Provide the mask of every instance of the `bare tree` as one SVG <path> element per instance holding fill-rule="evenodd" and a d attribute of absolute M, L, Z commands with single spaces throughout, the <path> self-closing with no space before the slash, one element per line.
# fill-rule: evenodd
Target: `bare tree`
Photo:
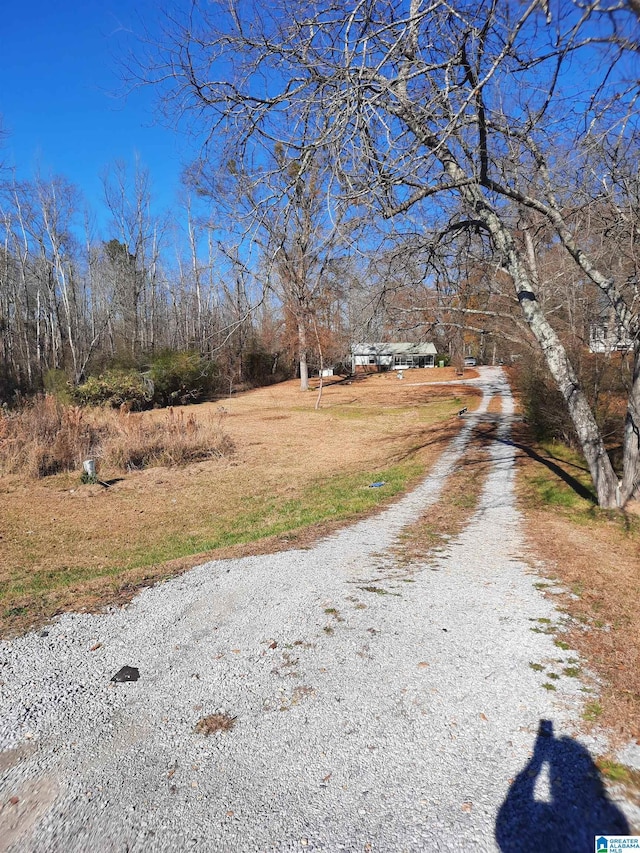
<path fill-rule="evenodd" d="M 113 225 L 117 236 L 106 244 L 108 257 L 111 262 L 115 286 L 114 291 L 123 321 L 123 340 L 133 356 L 139 356 L 141 352 L 151 352 L 155 349 L 158 330 L 157 301 L 160 243 L 166 225 L 152 214 L 150 180 L 149 171 L 136 161 L 133 177 L 129 176 L 125 163 L 119 160 L 106 173 L 103 179 L 105 200 L 112 217 Z"/>
<path fill-rule="evenodd" d="M 79 198 L 77 190 L 63 178 L 57 177 L 46 181 L 39 177 L 33 182 L 13 183 L 6 191 L 3 202 L 2 221 L 6 259 L 11 259 L 5 280 L 0 283 L 4 292 L 12 292 L 14 309 L 9 318 L 7 333 L 10 339 L 16 334 L 20 350 L 20 365 L 14 363 L 14 370 L 18 375 L 24 370 L 27 374 L 26 388 L 32 388 L 40 382 L 45 369 L 67 367 L 74 383 L 81 379 L 96 341 L 88 333 L 86 322 L 88 289 L 80 257 L 81 253 L 73 233 Z M 14 343 L 11 351 L 18 352 Z"/>
<path fill-rule="evenodd" d="M 265 290 L 272 290 L 280 300 L 286 325 L 294 328 L 301 390 L 307 391 L 309 376 L 308 356 L 312 348 L 318 349 L 320 339 L 318 335 L 319 312 L 336 282 L 331 270 L 345 252 L 341 210 L 328 208 L 325 182 L 330 173 L 319 152 L 288 150 L 280 143 L 266 144 L 250 156 L 233 142 L 224 149 L 223 157 L 202 160 L 190 170 L 190 180 L 211 205 L 210 220 L 214 228 L 216 221 L 224 221 L 220 243 L 221 251 L 231 264 L 232 275 L 237 287 L 249 279 L 261 279 L 254 282 L 263 292 L 253 294 L 254 304 L 261 302 Z M 252 299 L 245 297 L 242 304 L 251 305 Z"/>

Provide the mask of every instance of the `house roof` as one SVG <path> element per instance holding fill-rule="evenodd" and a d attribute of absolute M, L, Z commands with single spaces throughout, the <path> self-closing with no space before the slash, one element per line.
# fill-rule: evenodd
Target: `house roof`
<path fill-rule="evenodd" d="M 352 352 L 354 356 L 383 356 L 388 355 L 397 356 L 401 355 L 406 356 L 425 356 L 438 354 L 434 343 L 387 342 L 376 342 L 374 343 L 368 343 L 354 344 L 352 347 Z"/>

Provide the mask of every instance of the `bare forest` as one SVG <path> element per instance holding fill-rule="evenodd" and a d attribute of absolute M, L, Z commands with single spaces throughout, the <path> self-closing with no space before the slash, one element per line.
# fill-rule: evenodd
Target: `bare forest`
<path fill-rule="evenodd" d="M 210 211 L 200 204 L 197 214 L 187 192 L 184 205 L 160 216 L 154 212 L 151 178 L 142 164 L 129 172 L 123 163 L 115 163 L 104 177 L 104 202 L 108 225 L 104 236 L 98 234 L 93 211 L 88 211 L 79 190 L 62 176 L 17 183 L 5 171 L 0 189 L 0 326 L 0 394 L 5 405 L 12 406 L 20 397 L 44 390 L 58 392 L 81 387 L 91 377 L 111 372 L 144 371 L 170 353 L 188 353 L 193 366 L 218 394 L 248 384 L 264 384 L 294 375 L 296 362 L 297 319 L 293 298 L 286 302 L 266 271 L 265 253 L 242 249 L 227 234 L 225 239 L 210 222 Z M 328 357 L 335 360 L 349 353 L 349 307 L 345 289 L 323 287 L 322 308 L 312 322 L 305 316 L 308 328 L 318 328 Z"/>

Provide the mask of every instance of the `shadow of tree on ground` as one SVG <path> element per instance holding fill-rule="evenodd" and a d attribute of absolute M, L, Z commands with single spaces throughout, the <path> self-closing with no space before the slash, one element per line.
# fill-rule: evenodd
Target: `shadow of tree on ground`
<path fill-rule="evenodd" d="M 570 474 L 562 467 L 551 459 L 543 456 L 527 445 L 512 439 L 501 439 L 497 438 L 496 440 L 515 447 L 522 451 L 530 458 L 546 467 L 571 488 L 580 497 L 594 504 L 597 502 L 594 492 Z"/>

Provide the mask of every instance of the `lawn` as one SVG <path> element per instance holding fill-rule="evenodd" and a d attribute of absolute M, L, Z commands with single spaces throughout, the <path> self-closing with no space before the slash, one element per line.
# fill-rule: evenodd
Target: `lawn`
<path fill-rule="evenodd" d="M 66 609 L 86 610 L 129 598 L 138 588 L 215 557 L 304 546 L 315 538 L 390 501 L 424 474 L 459 426 L 458 409 L 477 405 L 477 391 L 429 383 L 455 378 L 452 369 L 406 371 L 402 382 L 393 374 L 370 376 L 352 383 L 336 382 L 324 388 L 321 407 L 315 410 L 316 392 L 301 393 L 294 381 L 183 409 L 192 423 L 215 422 L 224 433 L 226 453 L 189 464 L 147 467 L 128 471 L 102 466 L 98 474 L 107 485 L 80 483 L 80 471 L 37 479 L 16 473 L 0 477 L 0 512 L 2 516 L 0 572 L 0 630 L 6 634 L 35 625 Z M 146 430 L 157 435 L 158 425 L 167 423 L 166 411 L 127 415 L 127 429 L 139 440 Z M 386 483 L 382 488 L 369 488 L 376 480 Z"/>

